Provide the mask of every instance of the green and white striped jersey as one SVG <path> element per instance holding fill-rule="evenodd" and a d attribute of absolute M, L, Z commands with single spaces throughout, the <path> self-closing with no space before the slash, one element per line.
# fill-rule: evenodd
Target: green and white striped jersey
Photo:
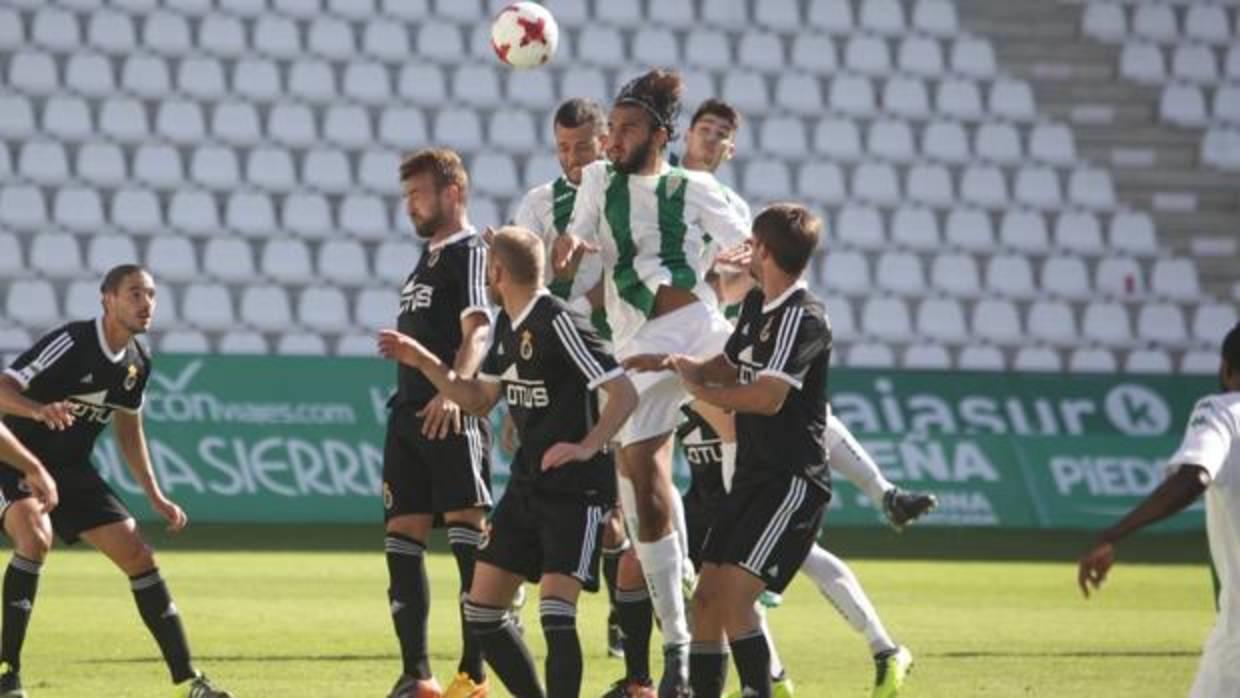
<path fill-rule="evenodd" d="M 531 189 L 521 200 L 514 217 L 514 224 L 531 230 L 540 236 L 546 249 L 547 257 L 545 269 L 548 289 L 556 296 L 566 300 L 577 298 L 592 288 L 600 279 L 602 264 L 596 255 L 585 255 L 571 283 L 557 282 L 552 277 L 550 258 L 556 236 L 567 231 L 571 218 L 578 189 L 563 175 L 552 181 Z"/>
<path fill-rule="evenodd" d="M 586 166 L 569 225 L 569 233 L 599 245 L 605 284 L 605 306 L 616 346 L 621 349 L 645 322 L 653 308 L 658 287 L 665 285 L 691 290 L 706 303 L 714 304 L 712 289 L 703 280 L 710 263 L 706 249 L 708 237 L 724 249 L 741 243 L 748 238 L 750 221 L 740 215 L 713 174 L 664 165 L 660 174 L 647 176 L 622 174 L 604 161 Z"/>

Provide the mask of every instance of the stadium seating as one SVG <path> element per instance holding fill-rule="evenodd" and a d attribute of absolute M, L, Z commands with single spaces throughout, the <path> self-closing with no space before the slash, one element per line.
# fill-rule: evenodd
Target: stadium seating
<path fill-rule="evenodd" d="M 721 174 L 757 207 L 772 200 L 796 196 L 822 211 L 831 225 L 811 279 L 829 299 L 843 366 L 1168 372 L 1196 368 L 1235 312 L 1234 301 L 1210 298 L 1191 256 L 1169 256 L 1152 218 L 1124 197 L 1110 163 L 1088 160 L 1071 123 L 1041 110 L 1033 85 L 1007 69 L 993 39 L 965 30 L 951 0 L 704 0 L 698 3 L 550 1 L 563 32 L 560 56 L 544 70 L 512 73 L 497 69 L 488 47 L 484 2 L 317 2 L 298 0 L 165 0 L 108 7 L 31 3 L 0 6 L 0 323 L 10 344 L 46 330 L 67 312 L 87 309 L 87 282 L 120 259 L 145 260 L 169 291 L 155 332 L 158 349 L 242 353 L 370 353 L 370 333 L 395 312 L 395 294 L 420 252 L 399 200 L 398 154 L 434 141 L 459 149 L 471 167 L 475 224 L 500 224 L 525 190 L 558 174 L 546 120 L 559 99 L 582 94 L 606 101 L 620 82 L 651 63 L 684 67 L 690 104 L 718 93 L 745 112 L 736 158 Z M 1202 4 L 1182 6 L 1088 1 L 1081 10 L 1084 36 L 1120 45 L 1117 66 L 1123 77 L 1158 86 L 1161 119 L 1202 129 L 1200 161 L 1211 168 L 1240 169 L 1240 59 L 1235 8 Z"/>

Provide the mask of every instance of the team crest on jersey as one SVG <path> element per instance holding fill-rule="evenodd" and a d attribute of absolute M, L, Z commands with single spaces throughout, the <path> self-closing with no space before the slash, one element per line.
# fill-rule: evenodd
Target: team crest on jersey
<path fill-rule="evenodd" d="M 760 334 L 760 340 L 763 342 L 767 342 L 770 338 L 774 316 L 768 318 Z"/>
<path fill-rule="evenodd" d="M 130 391 L 136 387 L 138 381 L 139 371 L 137 365 L 131 364 L 127 367 L 127 372 L 123 384 L 125 390 Z"/>
<path fill-rule="evenodd" d="M 391 509 L 393 505 L 393 495 L 389 483 L 384 482 L 382 492 L 383 505 L 385 509 Z"/>
<path fill-rule="evenodd" d="M 522 330 L 520 348 L 519 348 L 521 359 L 528 360 L 532 357 L 533 351 L 532 333 L 528 329 L 523 331 Z"/>

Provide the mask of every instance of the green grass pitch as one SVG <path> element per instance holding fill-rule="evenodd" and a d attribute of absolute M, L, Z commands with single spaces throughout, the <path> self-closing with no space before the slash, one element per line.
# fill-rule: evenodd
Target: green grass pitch
<path fill-rule="evenodd" d="M 1186 694 L 1213 617 L 1211 580 L 1204 562 L 1204 536 L 1151 536 L 1121 549 L 1122 560 L 1102 594 L 1086 603 L 1077 591 L 1071 558 L 1085 538 L 1081 535 L 1025 535 L 915 530 L 905 534 L 827 530 L 827 543 L 850 560 L 893 634 L 917 654 L 908 697 L 1113 696 L 1162 698 Z M 385 596 L 386 578 L 379 528 L 339 527 L 274 528 L 204 526 L 173 539 L 155 535 L 161 566 L 188 627 L 199 666 L 241 698 L 384 695 L 400 669 Z M 125 579 L 93 550 L 55 550 L 45 569 L 25 654 L 23 673 L 31 698 L 112 698 L 171 695 L 164 667 L 135 610 Z M 805 579 L 797 579 L 770 620 L 800 697 L 868 696 L 873 669 L 865 645 Z M 459 648 L 454 563 L 441 544 L 429 560 L 433 587 L 431 644 L 433 667 L 442 682 L 451 678 Z M 605 601 L 601 595 L 585 597 L 579 622 L 586 658 L 585 696 L 598 696 L 621 672 L 622 662 L 604 656 Z M 535 602 L 525 608 L 526 636 L 540 661 L 543 649 Z"/>

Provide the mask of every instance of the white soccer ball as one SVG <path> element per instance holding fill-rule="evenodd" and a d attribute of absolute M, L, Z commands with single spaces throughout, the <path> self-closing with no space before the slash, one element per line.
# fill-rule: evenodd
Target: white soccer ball
<path fill-rule="evenodd" d="M 532 68 L 548 63 L 554 55 L 558 44 L 558 25 L 549 10 L 535 2 L 516 2 L 506 7 L 498 13 L 492 23 L 491 32 L 492 47 L 500 60 L 509 66 L 520 69 Z"/>

